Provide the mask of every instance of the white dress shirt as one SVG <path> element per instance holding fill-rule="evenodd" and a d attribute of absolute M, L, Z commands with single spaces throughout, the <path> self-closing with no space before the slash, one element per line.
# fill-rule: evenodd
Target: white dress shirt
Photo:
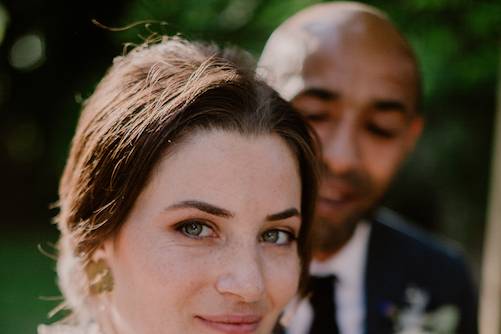
<path fill-rule="evenodd" d="M 364 278 L 366 259 L 370 230 L 370 224 L 362 221 L 357 226 L 353 236 L 343 248 L 332 257 L 322 262 L 313 260 L 310 267 L 310 271 L 313 275 L 320 276 L 325 276 L 333 274 L 337 277 L 337 280 L 335 289 L 336 315 L 337 324 L 341 334 L 361 334 L 364 330 L 365 307 Z M 307 299 L 298 300 L 297 299 L 288 305 L 284 313 L 284 316 L 281 322 L 286 328 L 286 334 L 307 334 L 313 320 L 313 314 L 312 307 Z"/>

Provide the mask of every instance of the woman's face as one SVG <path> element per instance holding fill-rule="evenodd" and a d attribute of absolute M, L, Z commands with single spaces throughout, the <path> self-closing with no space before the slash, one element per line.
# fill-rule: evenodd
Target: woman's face
<path fill-rule="evenodd" d="M 114 280 L 114 290 L 104 297 L 108 317 L 117 333 L 152 334 L 171 333 L 270 333 L 281 310 L 297 291 L 300 268 L 296 240 L 300 229 L 301 185 L 296 160 L 285 142 L 276 135 L 243 136 L 233 131 L 198 131 L 186 139 L 160 161 L 116 238 L 105 243 L 98 253 L 109 263 Z"/>

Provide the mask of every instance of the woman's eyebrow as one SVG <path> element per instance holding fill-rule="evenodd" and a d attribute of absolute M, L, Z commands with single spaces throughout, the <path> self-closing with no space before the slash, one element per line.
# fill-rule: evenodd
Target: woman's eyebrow
<path fill-rule="evenodd" d="M 187 208 L 194 208 L 209 214 L 225 218 L 229 218 L 234 217 L 234 214 L 227 210 L 208 203 L 196 200 L 186 200 L 173 204 L 166 208 L 166 210 L 172 209 Z"/>
<path fill-rule="evenodd" d="M 273 214 L 266 216 L 266 220 L 270 221 L 274 221 L 283 220 L 292 217 L 300 217 L 301 215 L 298 209 L 294 208 L 290 208 L 283 211 Z"/>

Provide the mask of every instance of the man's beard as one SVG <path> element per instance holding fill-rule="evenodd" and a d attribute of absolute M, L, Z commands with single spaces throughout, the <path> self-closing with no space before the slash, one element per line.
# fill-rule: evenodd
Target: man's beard
<path fill-rule="evenodd" d="M 354 215 L 341 224 L 335 224 L 324 219 L 320 218 L 315 219 L 312 228 L 312 241 L 314 252 L 331 253 L 335 253 L 351 238 L 360 220 L 365 216 L 362 212 L 358 215 Z"/>
<path fill-rule="evenodd" d="M 327 253 L 333 254 L 348 242 L 353 235 L 359 222 L 363 219 L 372 215 L 379 202 L 379 196 L 372 199 L 367 197 L 367 203 L 361 205 L 359 209 L 345 217 L 343 221 L 330 221 L 328 217 L 316 217 L 312 227 L 312 242 L 314 252 Z M 324 166 L 324 185 L 331 183 L 340 182 L 348 185 L 354 190 L 355 194 L 362 197 L 365 195 L 375 194 L 376 188 L 370 177 L 365 173 L 358 171 L 351 171 L 342 175 L 336 175 L 329 170 L 327 166 Z"/>

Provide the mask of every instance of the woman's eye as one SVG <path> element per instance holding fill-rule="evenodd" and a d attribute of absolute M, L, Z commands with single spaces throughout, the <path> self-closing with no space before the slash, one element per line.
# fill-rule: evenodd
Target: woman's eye
<path fill-rule="evenodd" d="M 199 238 L 210 237 L 213 233 L 212 229 L 207 225 L 203 223 L 195 221 L 190 221 L 182 224 L 178 227 L 178 231 L 179 230 L 185 235 L 191 238 Z"/>
<path fill-rule="evenodd" d="M 285 245 L 290 243 L 295 239 L 291 232 L 276 229 L 274 230 L 270 230 L 263 233 L 261 238 L 263 242 L 272 243 L 280 245 Z"/>

